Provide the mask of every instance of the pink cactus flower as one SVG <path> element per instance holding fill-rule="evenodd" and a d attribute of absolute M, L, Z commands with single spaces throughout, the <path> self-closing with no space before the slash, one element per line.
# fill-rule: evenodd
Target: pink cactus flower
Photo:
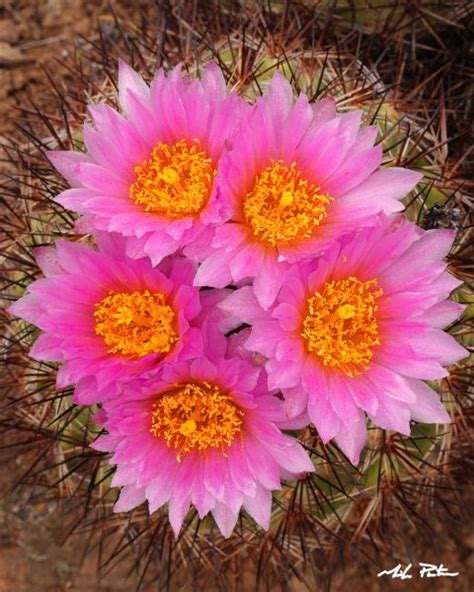
<path fill-rule="evenodd" d="M 209 224 L 219 223 L 224 216 L 218 190 L 219 162 L 226 141 L 233 133 L 246 106 L 246 102 L 235 94 L 227 95 L 223 75 L 215 64 L 208 65 L 200 81 L 182 75 L 178 66 L 166 77 L 161 69 L 154 77 L 150 86 L 124 62 L 119 62 L 119 99 L 124 117 L 107 105 L 92 105 L 89 109 L 95 128 L 84 124 L 84 140 L 88 154 L 71 151 L 51 151 L 48 155 L 53 164 L 72 186 L 57 197 L 57 201 L 69 209 L 83 214 L 92 229 L 119 233 L 127 238 L 127 254 L 133 258 L 148 256 L 154 265 L 183 246 L 191 243 Z"/>
<path fill-rule="evenodd" d="M 28 288 L 28 293 L 9 307 L 9 312 L 24 319 L 43 330 L 30 351 L 32 357 L 39 360 L 64 362 L 57 375 L 57 387 L 62 388 L 75 383 L 74 402 L 81 404 L 96 403 L 117 395 L 121 382 L 141 372 L 158 371 L 163 361 L 172 362 L 180 358 L 188 358 L 200 355 L 202 346 L 199 329 L 190 327 L 190 323 L 201 311 L 199 292 L 192 285 L 196 267 L 189 261 L 177 257 L 171 262 L 167 261 L 164 272 L 152 267 L 147 260 L 134 261 L 126 257 L 121 242 L 110 236 L 101 236 L 100 241 L 101 250 L 97 251 L 80 244 L 57 241 L 55 248 L 47 247 L 35 249 L 36 259 L 46 277 L 35 281 Z"/>
<path fill-rule="evenodd" d="M 264 530 L 269 528 L 273 490 L 281 489 L 281 479 L 293 479 L 314 470 L 313 464 L 300 444 L 293 438 L 282 433 L 279 428 L 299 427 L 298 423 L 287 420 L 281 400 L 270 395 L 259 378 L 263 370 L 240 358 L 225 358 L 226 341 L 222 337 L 207 343 L 206 357 L 165 366 L 161 375 L 153 380 L 138 379 L 126 387 L 123 396 L 105 403 L 101 417 L 108 434 L 99 437 L 92 446 L 96 449 L 113 453 L 111 463 L 118 466 L 111 485 L 123 487 L 114 509 L 118 512 L 126 512 L 147 500 L 150 514 L 167 502 L 170 522 L 176 537 L 191 504 L 196 508 L 201 519 L 210 511 L 224 537 L 231 536 L 242 506 Z"/>
<path fill-rule="evenodd" d="M 289 417 L 299 415 L 305 408 L 324 443 L 333 438 L 355 465 L 366 440 L 366 413 L 377 426 L 410 435 L 410 420 L 432 423 L 445 423 L 451 421 L 437 395 L 423 380 L 435 380 L 449 375 L 443 366 L 454 363 L 467 355 L 465 349 L 441 329 L 461 315 L 464 306 L 445 299 L 461 282 L 447 273 L 444 258 L 452 244 L 454 232 L 446 230 L 424 231 L 400 218 L 378 217 L 377 224 L 335 243 L 322 258 L 295 263 L 286 276 L 274 307 L 266 312 L 259 305 L 250 286 L 234 292 L 219 306 L 253 326 L 245 347 L 265 356 L 269 389 L 281 389 L 285 398 Z"/>
<path fill-rule="evenodd" d="M 421 177 L 419 173 L 395 167 L 378 170 L 382 160 L 382 146 L 374 146 L 377 127 L 360 128 L 361 112 L 352 112 L 337 116 L 333 99 L 327 98 L 311 105 L 302 93 L 294 103 L 290 84 L 277 72 L 266 92 L 246 118 L 222 159 L 221 194 L 225 209 L 231 212 L 228 222 L 203 238 L 201 246 L 190 246 L 187 253 L 203 262 L 196 277 L 196 285 L 220 287 L 252 277 L 256 297 L 265 309 L 272 305 L 290 264 L 305 257 L 319 255 L 343 234 L 372 223 L 373 215 L 380 212 L 391 213 L 404 209 L 400 201 L 415 185 Z"/>

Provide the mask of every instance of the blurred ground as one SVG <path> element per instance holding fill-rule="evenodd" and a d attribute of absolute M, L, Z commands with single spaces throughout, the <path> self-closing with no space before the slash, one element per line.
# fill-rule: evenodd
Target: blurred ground
<path fill-rule="evenodd" d="M 0 473 L 0 592 L 135 592 L 137 581 L 126 562 L 121 562 L 120 566 L 98 580 L 97 575 L 98 553 L 90 553 L 84 557 L 85 540 L 80 536 L 73 536 L 65 544 L 61 543 L 62 525 L 56 513 L 56 503 L 29 503 L 27 489 L 17 490 L 1 499 L 28 468 L 28 457 L 21 456 L 21 463 L 8 449 L 0 452 L 0 464 L 3 469 Z M 416 544 L 416 534 L 407 533 L 406 546 L 416 551 L 407 552 L 403 570 L 410 562 L 414 564 L 410 572 L 414 578 L 405 580 L 393 579 L 388 576 L 377 578 L 377 572 L 394 568 L 398 562 L 388 557 L 380 557 L 378 563 L 364 555 L 363 549 L 352 556 L 347 556 L 333 576 L 329 592 L 472 592 L 474 583 L 474 531 L 468 521 L 454 533 L 442 522 L 438 521 L 433 524 L 434 531 L 431 544 Z M 418 562 L 442 565 L 450 572 L 459 572 L 459 577 L 419 578 Z M 288 582 L 288 592 L 317 592 L 314 588 L 294 578 Z M 466 490 L 463 502 L 468 505 L 474 503 L 474 496 Z M 248 575 L 249 587 L 244 592 L 253 592 L 254 574 Z M 10 443 L 0 432 L 0 449 Z M 188 587 L 189 592 L 211 592 Z M 312 582 L 311 573 L 307 581 Z"/>
<path fill-rule="evenodd" d="M 0 136 L 11 126 L 11 120 L 15 115 L 15 94 L 19 97 L 29 95 L 36 103 L 41 104 L 44 91 L 45 77 L 41 66 L 53 57 L 67 57 L 69 42 L 74 33 L 85 34 L 90 30 L 98 12 L 103 8 L 101 2 L 94 2 L 87 0 L 25 0 L 21 1 L 11 0 L 3 0 L 0 4 Z"/>
<path fill-rule="evenodd" d="M 0 592 L 130 592 L 134 590 L 133 579 L 127 579 L 128 566 L 122 565 L 123 569 L 116 571 L 99 582 L 97 578 L 97 554 L 84 557 L 84 540 L 78 536 L 61 545 L 62 525 L 56 514 L 57 503 L 31 503 L 28 498 L 28 489 L 16 490 L 11 494 L 11 488 L 29 467 L 27 456 L 21 456 L 21 461 L 7 449 L 0 451 L 0 464 L 2 468 L 0 475 Z M 4 434 L 0 434 L 0 448 L 12 444 L 11 435 L 8 440 Z"/>
<path fill-rule="evenodd" d="M 46 77 L 41 67 L 46 64 L 51 65 L 54 58 L 66 59 L 72 50 L 70 42 L 74 34 L 87 35 L 94 29 L 99 14 L 107 12 L 108 3 L 101 0 L 3 0 L 0 9 L 0 137 L 7 136 L 13 128 L 13 120 L 17 115 L 16 104 L 30 98 L 41 107 L 47 100 L 49 91 Z M 66 545 L 61 545 L 54 513 L 54 504 L 27 504 L 27 492 L 10 494 L 5 501 L 0 501 L 0 592 L 96 592 L 132 592 L 135 588 L 133 577 L 126 580 L 127 566 L 123 565 L 122 572 L 109 575 L 99 583 L 96 578 L 97 556 L 82 557 L 80 538 L 70 540 Z M 451 571 L 460 571 L 460 578 L 421 579 L 415 576 L 410 580 L 401 581 L 376 578 L 377 571 L 394 567 L 387 558 L 380 558 L 380 566 L 360 558 L 350 561 L 334 575 L 332 590 L 336 592 L 376 592 L 384 590 L 408 590 L 438 592 L 471 592 L 474 584 L 469 581 L 469 573 L 474 573 L 474 533 L 467 523 L 454 535 L 447 536 L 443 524 L 435 524 L 435 534 L 431 546 L 420 548 L 415 556 L 409 558 L 415 565 L 420 562 L 443 564 Z M 7 492 L 27 467 L 27 459 L 21 456 L 21 464 L 7 450 L 0 453 L 0 496 Z M 289 583 L 290 589 L 296 592 L 309 589 L 297 581 Z M 465 504 L 473 503 L 472 497 L 466 493 Z M 6 444 L 4 435 L 0 434 L 0 447 Z"/>
<path fill-rule="evenodd" d="M 54 504 L 28 504 L 27 491 L 16 492 L 1 500 L 28 467 L 27 460 L 23 455 L 20 462 L 7 450 L 0 453 L 0 579 L 0 592 L 126 592 L 136 589 L 131 580 L 126 580 L 126 565 L 121 572 L 112 574 L 100 582 L 96 581 L 97 557 L 83 558 L 80 537 L 64 545 L 60 545 Z M 0 138 L 8 136 L 14 127 L 13 119 L 18 118 L 17 103 L 25 104 L 30 98 L 39 106 L 45 105 L 49 91 L 46 76 L 41 66 L 51 63 L 54 58 L 67 59 L 71 50 L 71 41 L 74 35 L 88 35 L 95 25 L 99 14 L 104 14 L 107 3 L 100 0 L 1 0 L 0 5 Z M 8 444 L 5 434 L 0 434 L 0 448 Z"/>

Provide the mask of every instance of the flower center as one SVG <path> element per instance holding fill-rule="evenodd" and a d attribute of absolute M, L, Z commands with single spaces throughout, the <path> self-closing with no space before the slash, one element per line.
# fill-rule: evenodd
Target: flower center
<path fill-rule="evenodd" d="M 199 384 L 191 383 L 177 386 L 172 390 L 163 395 L 154 406 L 150 431 L 156 437 L 163 438 L 168 446 L 178 451 L 177 460 L 181 460 L 182 455 L 194 450 L 203 452 L 209 448 L 220 448 L 224 454 L 225 449 L 231 445 L 236 435 L 241 431 L 244 412 L 234 404 L 229 396 L 222 392 L 217 386 L 204 382 Z"/>
<path fill-rule="evenodd" d="M 143 205 L 146 211 L 164 215 L 169 219 L 177 219 L 196 215 L 203 209 L 209 198 L 216 171 L 212 164 L 211 160 L 202 149 L 201 143 L 197 138 L 190 142 L 183 139 L 173 145 L 159 143 L 153 150 L 151 157 L 135 167 L 136 179 L 129 189 L 131 199 L 137 204 Z"/>
<path fill-rule="evenodd" d="M 337 368 L 350 377 L 360 374 L 367 369 L 375 346 L 380 345 L 376 312 L 378 307 L 376 302 L 383 293 L 383 289 L 377 289 L 377 279 L 362 282 L 351 276 L 345 279 L 332 281 L 326 284 L 323 289 L 309 298 L 307 302 L 307 313 L 302 325 L 302 336 L 306 339 L 308 351 L 314 353 L 324 365 Z"/>
<path fill-rule="evenodd" d="M 175 314 L 173 310 L 166 302 L 166 297 L 160 292 L 151 293 L 147 289 L 143 292 L 136 291 L 129 293 L 116 292 L 111 290 L 108 296 L 96 304 L 94 313 L 96 334 L 102 337 L 109 348 L 109 353 L 119 353 L 132 357 L 140 358 L 152 353 L 167 353 L 179 339 L 174 326 Z"/>
<path fill-rule="evenodd" d="M 258 176 L 251 192 L 244 199 L 243 210 L 246 221 L 257 239 L 274 247 L 280 244 L 284 245 L 292 241 L 311 237 L 315 229 L 327 215 L 326 206 L 333 198 L 327 194 L 322 194 L 319 187 L 304 179 L 301 173 L 296 167 L 296 163 L 292 163 L 289 167 L 282 161 L 272 161 L 270 165 Z"/>

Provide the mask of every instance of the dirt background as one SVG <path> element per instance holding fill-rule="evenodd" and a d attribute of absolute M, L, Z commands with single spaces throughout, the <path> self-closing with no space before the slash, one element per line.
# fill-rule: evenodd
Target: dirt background
<path fill-rule="evenodd" d="M 26 468 L 24 456 L 18 461 L 7 447 L 0 452 L 0 496 L 4 499 L 0 503 L 0 592 L 54 592 L 73 591 L 122 592 L 135 590 L 135 580 L 127 565 L 98 581 L 96 575 L 98 557 L 93 554 L 84 557 L 80 539 L 76 538 L 62 545 L 59 537 L 54 504 L 30 504 L 26 491 L 9 493 Z M 0 138 L 8 138 L 13 131 L 18 113 L 17 105 L 31 97 L 39 107 L 48 100 L 48 81 L 42 66 L 51 66 L 58 56 L 66 61 L 72 50 L 72 41 L 75 35 L 89 36 L 96 28 L 99 17 L 106 20 L 110 6 L 107 2 L 82 0 L 2 0 L 0 7 Z M 468 523 L 460 526 L 454 534 L 449 534 L 442 521 L 436 525 L 431 547 L 424 546 L 406 561 L 419 562 L 442 563 L 451 571 L 460 571 L 460 578 L 413 579 L 400 582 L 376 578 L 377 571 L 394 567 L 388 558 L 380 558 L 380 565 L 362 561 L 348 562 L 335 574 L 332 589 L 337 592 L 353 591 L 408 590 L 439 592 L 458 591 L 472 591 L 473 584 L 468 575 L 474 573 L 474 532 Z M 296 592 L 308 589 L 297 582 L 290 582 L 288 587 Z M 5 434 L 0 434 L 0 447 L 8 445 Z M 472 501 L 466 492 L 465 504 Z M 138 8 L 138 2 L 128 4 Z"/>
<path fill-rule="evenodd" d="M 0 433 L 0 521 L 0 592 L 127 592 L 135 590 L 134 578 L 128 574 L 130 567 L 125 565 L 98 581 L 97 574 L 98 555 L 84 556 L 80 536 L 61 545 L 54 504 L 31 504 L 28 498 L 28 491 L 11 490 L 28 468 L 28 459 L 22 455 L 20 460 L 14 456 L 9 448 L 11 435 Z M 0 140 L 11 138 L 20 116 L 18 105 L 23 105 L 31 99 L 40 107 L 45 106 L 51 93 L 44 67 L 53 67 L 56 58 L 66 61 L 73 50 L 73 40 L 79 36 L 90 37 L 91 31 L 96 30 L 99 17 L 106 18 L 110 13 L 110 4 L 99 0 L 0 0 Z M 122 2 L 121 6 L 139 8 L 139 2 Z"/>

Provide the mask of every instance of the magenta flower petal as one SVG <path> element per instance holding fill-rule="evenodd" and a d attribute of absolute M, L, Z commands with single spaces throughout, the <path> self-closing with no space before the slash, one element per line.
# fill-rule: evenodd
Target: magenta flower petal
<path fill-rule="evenodd" d="M 412 418 L 417 421 L 431 423 L 450 423 L 451 419 L 440 401 L 438 394 L 424 383 L 416 380 L 407 379 L 409 385 L 417 400 L 409 406 Z"/>
<path fill-rule="evenodd" d="M 272 500 L 271 492 L 267 489 L 261 486 L 257 486 L 256 492 L 254 497 L 250 497 L 246 496 L 244 500 L 244 508 L 263 529 L 268 530 L 270 523 Z"/>
<path fill-rule="evenodd" d="M 225 538 L 228 538 L 232 533 L 238 518 L 238 513 L 232 513 L 228 506 L 222 503 L 217 502 L 212 512 L 220 531 Z"/>
<path fill-rule="evenodd" d="M 88 154 L 73 152 L 50 152 L 49 157 L 52 163 L 79 192 L 66 191 L 57 197 L 58 202 L 86 216 L 94 232 L 103 231 L 119 233 L 128 239 L 127 252 L 131 258 L 149 257 L 155 266 L 165 257 L 192 243 L 212 224 L 219 224 L 224 218 L 224 187 L 220 182 L 220 159 L 228 139 L 232 137 L 247 106 L 239 96 L 226 94 L 224 78 L 216 65 L 209 65 L 200 80 L 191 80 L 176 68 L 167 77 L 159 70 L 149 87 L 139 75 L 120 59 L 119 64 L 119 99 L 124 117 L 106 105 L 90 106 L 94 127 L 84 125 L 84 139 Z"/>
<path fill-rule="evenodd" d="M 81 186 L 82 182 L 79 171 L 80 165 L 84 163 L 90 163 L 91 161 L 90 157 L 82 153 L 77 152 L 57 151 L 50 151 L 48 154 L 48 158 L 59 172 L 74 186 Z"/>
<path fill-rule="evenodd" d="M 391 219 L 381 216 L 369 227 L 344 238 L 318 259 L 304 260 L 293 265 L 285 276 L 275 304 L 267 311 L 258 306 L 248 286 L 234 291 L 219 306 L 252 325 L 250 337 L 245 342 L 246 348 L 265 357 L 269 389 L 281 389 L 286 400 L 287 413 L 290 418 L 306 411 L 325 443 L 333 437 L 352 462 L 356 464 L 366 435 L 364 412 L 380 427 L 410 434 L 410 419 L 427 422 L 445 422 L 449 420 L 436 394 L 420 380 L 436 380 L 449 374 L 444 367 L 466 357 L 467 351 L 440 328 L 454 321 L 464 307 L 444 300 L 450 290 L 460 282 L 449 280 L 444 259 L 453 240 L 453 233 L 444 230 L 424 232 L 400 218 Z"/>
<path fill-rule="evenodd" d="M 359 419 L 348 428 L 342 428 L 336 436 L 336 441 L 339 447 L 354 465 L 358 464 L 361 452 L 367 439 L 367 433 L 366 420 L 364 414 L 359 410 Z"/>
<path fill-rule="evenodd" d="M 129 511 L 144 501 L 145 501 L 145 492 L 143 488 L 137 489 L 132 486 L 127 486 L 122 489 L 119 500 L 115 503 L 114 510 L 116 512 L 127 512 Z"/>
<path fill-rule="evenodd" d="M 109 239 L 115 253 L 96 251 L 82 245 L 58 241 L 55 249 L 48 248 L 36 251 L 38 262 L 44 269 L 48 277 L 34 281 L 28 288 L 28 293 L 10 306 L 9 311 L 44 330 L 30 351 L 33 358 L 64 363 L 57 376 L 57 383 L 60 388 L 76 383 L 75 401 L 84 404 L 91 404 L 116 395 L 122 382 L 142 372 L 157 372 L 163 363 L 181 359 L 191 359 L 202 354 L 202 342 L 199 330 L 190 326 L 190 322 L 199 315 L 201 308 L 198 290 L 191 285 L 196 268 L 191 262 L 176 258 L 168 264 L 167 274 L 153 267 L 145 260 L 135 261 L 127 258 L 122 243 Z"/>
<path fill-rule="evenodd" d="M 336 116 L 334 101 L 327 99 L 310 106 L 306 97 L 300 95 L 294 103 L 291 87 L 280 74 L 276 73 L 265 94 L 242 121 L 239 131 L 232 140 L 232 148 L 222 156 L 220 185 L 226 224 L 216 230 L 211 251 L 195 252 L 194 256 L 202 263 L 196 282 L 222 288 L 229 282 L 236 284 L 247 278 L 253 278 L 254 293 L 262 307 L 267 310 L 272 306 L 282 285 L 288 264 L 323 253 L 338 239 L 356 229 L 373 225 L 373 214 L 396 212 L 404 207 L 398 202 L 418 183 L 421 174 L 397 168 L 378 170 L 382 159 L 382 147 L 373 145 L 377 131 L 373 128 L 360 129 L 361 112 L 354 112 Z"/>
<path fill-rule="evenodd" d="M 110 462 L 118 466 L 113 485 L 124 487 L 115 510 L 131 509 L 135 500 L 138 504 L 147 499 L 151 513 L 168 501 L 170 523 L 177 537 L 190 505 L 195 505 L 201 518 L 211 511 L 223 536 L 230 537 L 242 505 L 262 528 L 268 528 L 271 508 L 272 490 L 280 489 L 283 476 L 290 479 L 315 469 L 298 441 L 281 433 L 279 427 L 288 421 L 283 402 L 266 391 L 260 393 L 261 384 L 255 377 L 263 371 L 240 358 L 225 358 L 217 351 L 215 357 L 197 359 L 191 362 L 177 362 L 164 368 L 163 373 L 156 377 L 141 376 L 123 387 L 123 395 L 104 403 L 103 424 L 109 434 L 99 437 L 94 447 L 114 453 Z M 210 344 L 206 344 L 205 351 L 208 357 Z M 200 410 L 196 415 L 196 404 Z"/>

